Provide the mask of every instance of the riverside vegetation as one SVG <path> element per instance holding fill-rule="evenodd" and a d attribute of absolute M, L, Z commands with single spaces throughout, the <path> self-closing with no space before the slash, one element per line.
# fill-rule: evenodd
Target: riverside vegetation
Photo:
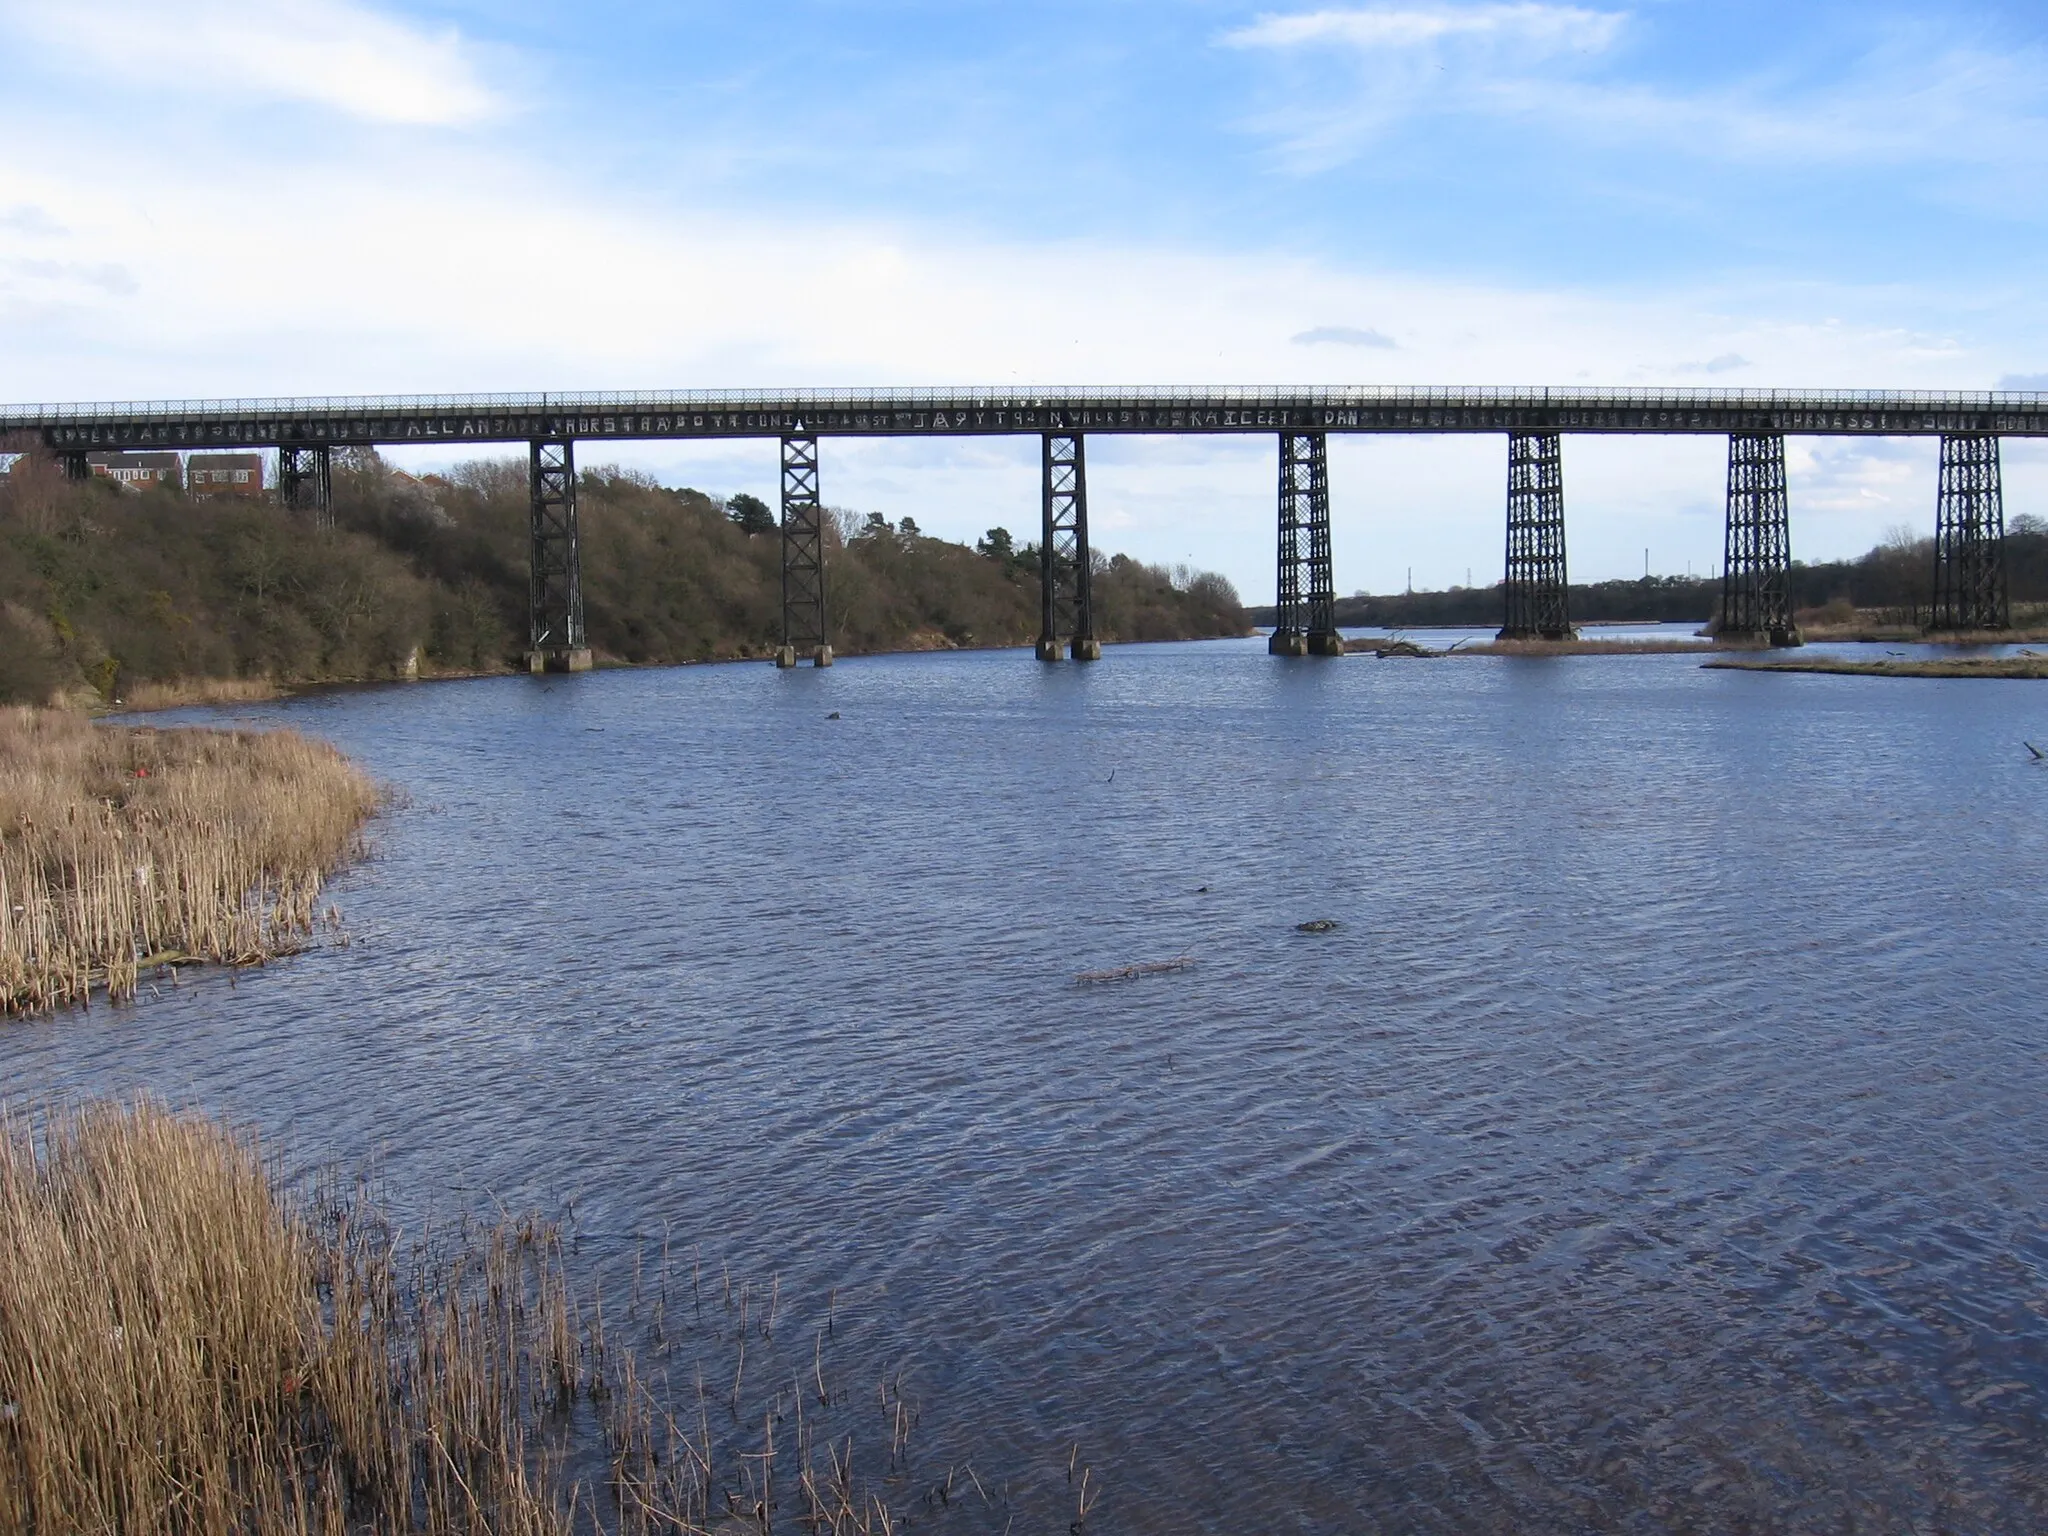
<path fill-rule="evenodd" d="M 527 467 L 523 460 L 481 460 L 424 480 L 397 473 L 371 450 L 334 455 L 334 531 L 315 533 L 302 519 L 263 502 L 189 499 L 175 489 L 124 490 L 105 480 L 66 483 L 48 457 L 30 451 L 0 481 L 0 701 L 46 702 L 54 696 L 173 699 L 192 689 L 506 670 L 524 646 L 527 596 Z M 615 469 L 584 469 L 578 489 L 588 636 L 600 659 L 639 665 L 766 655 L 779 637 L 779 538 L 771 509 L 750 495 L 720 500 Z M 1040 600 L 1035 549 L 994 528 L 973 548 L 924 535 L 912 521 L 838 511 L 826 526 L 835 646 L 842 652 L 1026 644 L 1037 634 Z M 1248 625 L 1233 587 L 1220 576 L 1148 565 L 1119 555 L 1096 562 L 1097 631 L 1107 640 L 1162 640 L 1244 633 Z"/>
<path fill-rule="evenodd" d="M 361 1189 L 286 1187 L 251 1139 L 147 1101 L 79 1105 L 0 1124 L 0 1530 L 41 1536 L 80 1532 L 559 1536 L 578 1531 L 700 1533 L 800 1527 L 818 1536 L 895 1532 L 971 1506 L 1000 1520 L 1003 1499 L 966 1466 L 913 1471 L 916 1410 L 896 1383 L 854 1393 L 828 1372 L 828 1343 L 846 1324 L 832 1314 L 800 1329 L 779 1296 L 709 1283 L 664 1242 L 607 1322 L 602 1296 L 578 1297 L 565 1280 L 561 1233 L 532 1217 L 408 1241 Z M 689 1360 L 687 1399 L 671 1397 L 665 1381 Z"/>
<path fill-rule="evenodd" d="M 295 947 L 315 927 L 323 881 L 352 852 L 379 797 L 371 779 L 331 747 L 287 731 L 257 733 L 94 726 L 75 713 L 10 706 L 0 713 L 0 948 L 0 1015 L 83 1001 L 100 986 L 116 999 L 134 995 L 142 975 L 155 966 L 190 961 L 247 964 Z"/>

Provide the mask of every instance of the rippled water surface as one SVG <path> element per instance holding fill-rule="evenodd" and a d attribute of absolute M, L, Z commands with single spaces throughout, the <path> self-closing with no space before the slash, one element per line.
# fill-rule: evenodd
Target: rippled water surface
<path fill-rule="evenodd" d="M 1064 1529 L 1073 1507 L 1061 1474 L 1075 1442 L 1105 1486 L 1090 1531 L 2033 1531 L 2048 1526 L 2047 1027 L 2040 996 L 2048 779 L 2020 743 L 2048 741 L 2048 691 L 2018 683 L 1711 673 L 1690 656 L 1286 662 L 1234 643 L 1113 649 L 1098 667 L 1039 666 L 1021 652 L 848 660 L 827 672 L 730 666 L 348 691 L 213 717 L 288 723 L 332 738 L 409 796 L 337 891 L 355 942 L 244 976 L 196 979 L 138 1006 L 10 1026 L 0 1076 L 8 1096 L 144 1086 L 260 1124 L 305 1160 L 376 1161 L 407 1200 L 563 1212 L 593 1278 L 663 1229 L 725 1266 L 863 1320 L 861 1370 L 910 1363 L 931 1438 L 1016 1485 L 1016 1531 Z M 1180 957 L 1186 969 L 1095 986 L 1076 973 Z"/>

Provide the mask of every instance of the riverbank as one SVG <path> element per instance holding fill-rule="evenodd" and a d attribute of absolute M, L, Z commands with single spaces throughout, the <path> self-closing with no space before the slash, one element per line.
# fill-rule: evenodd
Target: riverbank
<path fill-rule="evenodd" d="M 1868 661 L 1821 657 L 1781 660 L 1768 660 L 1731 657 L 1704 662 L 1705 668 L 1767 672 L 1785 672 L 1886 677 L 2048 679 L 2048 656 L 2022 655 L 2017 656 L 1892 659 Z"/>
<path fill-rule="evenodd" d="M 287 731 L 257 733 L 94 725 L 77 713 L 14 707 L 0 710 L 0 757 L 10 768 L 0 787 L 0 1015 L 87 1001 L 97 989 L 117 1001 L 134 995 L 142 975 L 157 966 L 199 962 L 253 964 L 299 947 L 314 930 L 326 877 L 360 849 L 362 829 L 379 802 L 372 780 L 331 747 Z"/>
<path fill-rule="evenodd" d="M 1646 639 L 1603 641 L 1579 639 L 1555 641 L 1539 640 L 1511 641 L 1494 640 L 1459 643 L 1443 649 L 1431 649 L 1403 639 L 1369 638 L 1346 641 L 1347 654 L 1370 654 L 1380 659 L 1429 659 L 1480 656 L 1546 657 L 1551 656 L 1709 653 L 1729 649 L 1711 640 L 1682 639 L 1665 641 Z"/>
<path fill-rule="evenodd" d="M 285 1187 L 255 1140 L 150 1101 L 93 1103 L 0 1123 L 0 1525 L 6 1531 L 250 1531 L 306 1536 L 356 1530 L 450 1536 L 769 1529 L 776 1512 L 816 1533 L 851 1536 L 901 1529 L 912 1504 L 972 1498 L 972 1471 L 906 1476 L 915 1408 L 891 1390 L 850 1392 L 830 1371 L 825 1327 L 789 1327 L 790 1360 L 775 1350 L 776 1322 L 797 1323 L 779 1288 L 757 1299 L 731 1285 L 707 1308 L 694 1269 L 675 1274 L 666 1242 L 608 1328 L 602 1298 L 571 1291 L 560 1231 L 536 1216 L 461 1227 L 449 1241 L 406 1236 L 357 1190 Z M 689 1404 L 670 1398 L 665 1361 L 693 1333 L 716 1348 Z"/>

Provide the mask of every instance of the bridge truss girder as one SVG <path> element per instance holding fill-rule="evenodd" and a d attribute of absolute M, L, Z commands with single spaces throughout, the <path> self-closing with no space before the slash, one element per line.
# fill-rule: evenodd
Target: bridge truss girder
<path fill-rule="evenodd" d="M 331 455 L 328 445 L 288 446 L 279 449 L 277 486 L 280 504 L 288 510 L 306 513 L 316 528 L 329 529 L 333 526 Z"/>
<path fill-rule="evenodd" d="M 782 641 L 776 660 L 779 667 L 794 667 L 801 655 L 808 655 L 816 666 L 831 666 L 824 545 L 824 511 L 820 497 L 818 442 L 816 435 L 798 434 L 781 437 L 781 537 Z"/>
<path fill-rule="evenodd" d="M 566 440 L 535 440 L 530 443 L 530 586 L 528 670 L 534 671 L 581 671 L 591 666 L 584 624 L 573 441 Z"/>
<path fill-rule="evenodd" d="M 1497 637 L 1503 640 L 1563 640 L 1575 637 L 1569 618 L 1560 434 L 1554 431 L 1509 433 L 1509 455 L 1504 624 Z"/>
<path fill-rule="evenodd" d="M 1789 646 L 1801 643 L 1793 617 L 1790 578 L 1789 506 L 1783 436 L 1778 434 L 1733 434 L 1729 440 L 1722 606 L 1716 633 L 1722 638 Z"/>
<path fill-rule="evenodd" d="M 1999 437 L 1987 434 L 1960 434 L 1942 436 L 1935 548 L 1934 595 L 1930 629 L 1946 631 L 2002 630 L 2010 627 L 2009 590 L 2003 555 L 2004 527 Z"/>
<path fill-rule="evenodd" d="M 1042 436 L 1042 521 L 1040 547 L 1041 631 L 1036 652 L 1042 661 L 1061 660 L 1063 641 L 1073 660 L 1099 660 L 1102 651 L 1094 631 L 1092 611 L 1092 553 L 1089 540 L 1084 437 L 1078 433 L 1047 433 Z"/>
<path fill-rule="evenodd" d="M 1334 596 L 1326 435 L 1318 433 L 1281 433 L 1279 440 L 1278 524 L 1279 536 L 1278 573 L 1279 610 L 1268 652 L 1277 655 L 1340 655 L 1344 649 L 1334 619 Z"/>

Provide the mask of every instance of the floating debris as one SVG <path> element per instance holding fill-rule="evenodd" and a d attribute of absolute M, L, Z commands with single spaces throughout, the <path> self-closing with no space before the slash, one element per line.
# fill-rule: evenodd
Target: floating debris
<path fill-rule="evenodd" d="M 1296 931 L 1304 933 L 1315 934 L 1327 933 L 1336 930 L 1340 925 L 1336 920 L 1328 919 L 1317 919 L 1296 924 Z"/>
<path fill-rule="evenodd" d="M 1079 984 L 1092 984 L 1128 980 L 1143 976 L 1173 972 L 1191 967 L 1194 962 L 1192 956 L 1182 955 L 1169 960 L 1140 962 L 1116 968 L 1078 973 L 1076 980 Z"/>

